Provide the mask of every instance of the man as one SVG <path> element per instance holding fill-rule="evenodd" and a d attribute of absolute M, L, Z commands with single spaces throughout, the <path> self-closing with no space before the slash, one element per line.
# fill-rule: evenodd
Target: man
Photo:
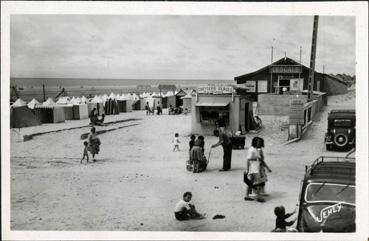
<path fill-rule="evenodd" d="M 219 132 L 219 130 L 214 130 L 214 132 L 213 132 L 216 137 L 219 137 L 219 142 L 211 146 L 211 148 L 214 148 L 218 146 L 222 145 L 223 149 L 223 168 L 218 171 L 228 171 L 231 167 L 232 146 L 232 143 L 228 135 L 224 132 Z"/>

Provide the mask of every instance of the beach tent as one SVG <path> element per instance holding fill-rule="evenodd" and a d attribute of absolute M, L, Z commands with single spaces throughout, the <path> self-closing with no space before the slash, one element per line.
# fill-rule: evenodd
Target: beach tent
<path fill-rule="evenodd" d="M 101 96 L 94 96 L 94 97 L 88 105 L 88 115 L 91 112 L 93 108 L 96 108 L 98 113 L 98 115 L 100 115 L 104 114 L 105 111 L 104 108 L 105 103 Z"/>
<path fill-rule="evenodd" d="M 190 92 L 185 96 L 181 97 L 181 98 L 183 102 L 183 110 L 187 109 L 188 112 L 191 112 L 192 104 L 192 96 Z"/>
<path fill-rule="evenodd" d="M 39 103 L 34 97 L 27 105 L 29 109 L 34 109 L 36 105 L 40 105 L 40 101 Z"/>
<path fill-rule="evenodd" d="M 26 106 L 26 102 L 19 98 L 10 106 L 15 107 L 17 107 Z"/>
<path fill-rule="evenodd" d="M 84 96 L 82 96 L 81 99 L 81 103 L 86 104 L 88 101 L 86 97 Z"/>
<path fill-rule="evenodd" d="M 72 105 L 67 97 L 60 97 L 56 103 L 56 105 L 62 108 L 63 108 L 64 112 L 65 120 L 73 120 L 73 103 Z"/>
<path fill-rule="evenodd" d="M 48 98 L 47 100 L 40 105 L 35 106 L 35 113 L 37 118 L 43 123 L 55 123 L 64 122 L 65 120 L 65 114 L 64 109 L 62 106 L 58 106 L 51 98 Z"/>
<path fill-rule="evenodd" d="M 32 126 L 40 125 L 41 123 L 28 107 L 27 105 L 16 106 L 12 105 L 10 109 L 10 127 L 13 128 L 20 128 Z"/>
<path fill-rule="evenodd" d="M 117 98 L 116 97 L 114 93 L 112 91 L 108 98 L 113 100 Z"/>
<path fill-rule="evenodd" d="M 42 103 L 42 106 L 54 106 L 56 103 L 49 97 L 47 100 Z"/>
<path fill-rule="evenodd" d="M 73 114 L 73 119 L 78 120 L 84 119 L 88 118 L 89 113 L 88 108 L 88 104 L 84 103 L 79 103 L 81 104 L 75 104 L 72 106 Z"/>

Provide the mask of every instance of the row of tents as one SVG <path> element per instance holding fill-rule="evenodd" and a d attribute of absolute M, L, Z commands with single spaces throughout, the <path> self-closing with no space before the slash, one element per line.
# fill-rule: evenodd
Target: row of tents
<path fill-rule="evenodd" d="M 133 110 L 144 110 L 147 102 L 151 108 L 155 108 L 159 105 L 163 108 L 174 107 L 181 107 L 191 112 L 192 91 L 188 94 L 182 90 L 175 93 L 173 92 L 167 92 L 166 94 L 144 93 L 140 95 L 134 94 L 127 94 L 117 95 L 113 93 L 109 95 L 102 95 L 91 98 L 81 97 L 70 97 L 62 96 L 55 103 L 53 99 L 49 98 L 42 103 L 33 98 L 29 103 L 27 103 L 20 99 L 19 99 L 11 105 L 10 114 L 11 128 L 19 128 L 38 125 L 42 123 L 56 123 L 63 122 L 66 120 L 76 120 L 87 119 L 93 108 L 96 108 L 99 115 L 112 115 L 126 112 L 130 112 Z"/>

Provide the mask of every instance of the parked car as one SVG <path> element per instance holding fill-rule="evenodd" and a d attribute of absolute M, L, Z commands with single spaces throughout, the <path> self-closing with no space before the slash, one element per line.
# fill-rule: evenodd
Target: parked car
<path fill-rule="evenodd" d="M 296 229 L 300 232 L 355 232 L 356 228 L 355 219 L 355 211 L 356 207 L 355 194 L 355 158 L 349 157 L 325 157 L 321 156 L 315 160 L 311 166 L 306 166 L 304 178 L 302 182 L 301 190 L 299 198 L 299 208 Z"/>
<path fill-rule="evenodd" d="M 350 148 L 355 147 L 356 125 L 356 119 L 355 110 L 345 110 L 332 110 L 328 115 L 328 126 L 327 131 L 325 135 L 325 142 L 327 150 L 332 150 L 334 147 L 340 149 L 346 149 Z"/>

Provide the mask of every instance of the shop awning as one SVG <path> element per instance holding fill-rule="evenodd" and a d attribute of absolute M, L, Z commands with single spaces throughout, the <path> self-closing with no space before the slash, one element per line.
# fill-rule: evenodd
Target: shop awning
<path fill-rule="evenodd" d="M 196 106 L 200 106 L 215 107 L 227 107 L 229 105 L 229 101 L 228 103 L 220 102 L 200 102 L 196 104 Z"/>

